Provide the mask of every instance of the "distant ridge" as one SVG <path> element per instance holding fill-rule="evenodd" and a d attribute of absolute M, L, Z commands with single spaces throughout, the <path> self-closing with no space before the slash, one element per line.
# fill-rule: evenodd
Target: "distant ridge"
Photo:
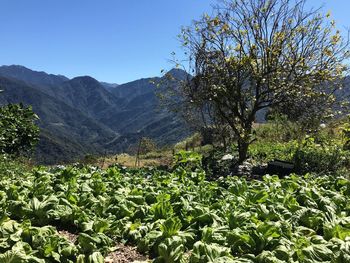
<path fill-rule="evenodd" d="M 46 72 L 40 71 L 36 71 L 32 70 L 20 65 L 11 65 L 9 66 L 1 66 L 0 69 L 0 75 L 4 77 L 7 77 L 16 79 L 21 80 L 29 84 L 41 86 L 54 86 L 62 84 L 64 81 L 68 81 L 70 79 L 62 75 L 47 74 Z"/>
<path fill-rule="evenodd" d="M 100 82 L 104 88 L 105 88 L 109 91 L 117 87 L 118 86 L 120 85 L 115 83 Z"/>
<path fill-rule="evenodd" d="M 125 151 L 143 136 L 152 138 L 160 145 L 173 144 L 189 135 L 190 131 L 183 121 L 178 118 L 172 113 L 160 108 L 156 93 L 156 84 L 163 79 L 159 77 L 141 79 L 120 85 L 100 82 L 89 76 L 82 76 L 71 79 L 61 75 L 48 74 L 41 71 L 35 71 L 19 65 L 0 66 L 0 89 L 5 91 L 0 93 L 0 105 L 22 102 L 33 106 L 33 110 L 39 115 L 40 119 L 38 123 L 41 129 L 41 138 L 36 153 L 36 160 L 41 163 L 50 164 L 73 161 L 82 158 L 87 154 L 117 153 Z M 186 73 L 173 69 L 172 73 L 178 77 Z"/>

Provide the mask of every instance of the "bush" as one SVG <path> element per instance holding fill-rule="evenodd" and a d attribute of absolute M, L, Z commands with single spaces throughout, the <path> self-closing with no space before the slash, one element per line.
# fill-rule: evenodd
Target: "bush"
<path fill-rule="evenodd" d="M 174 160 L 173 171 L 179 178 L 182 182 L 183 182 L 188 179 L 189 179 L 194 182 L 198 183 L 203 182 L 206 176 L 206 174 L 202 166 L 202 157 L 199 153 L 187 151 L 180 151 L 174 155 Z"/>
<path fill-rule="evenodd" d="M 258 142 L 251 145 L 249 152 L 251 158 L 258 162 L 266 162 L 278 159 L 293 162 L 298 173 L 303 174 L 308 172 L 323 173 L 331 173 L 349 167 L 350 163 L 350 151 L 344 150 L 341 141 L 332 140 L 331 138 L 320 140 L 320 137 L 316 138 L 312 137 L 306 137 L 305 139 L 299 142 L 295 140 L 286 143 L 276 142 Z"/>
<path fill-rule="evenodd" d="M 300 147 L 295 151 L 293 158 L 296 168 L 299 173 L 313 172 L 320 173 L 333 173 L 338 171 L 344 168 L 348 168 L 350 163 L 350 151 L 344 150 L 341 144 L 331 140 L 321 144 L 315 142 L 315 139 L 311 137 L 305 139 Z"/>
<path fill-rule="evenodd" d="M 87 156 L 86 154 L 81 162 L 82 163 L 88 165 L 88 164 L 92 165 L 97 163 L 99 159 L 98 156 L 91 154 L 87 154 Z"/>
<path fill-rule="evenodd" d="M 130 145 L 127 150 L 127 153 L 135 155 L 139 154 L 140 155 L 144 155 L 151 152 L 157 151 L 158 148 L 156 142 L 154 141 L 150 138 L 146 137 L 142 137 L 137 143 L 133 144 Z"/>
<path fill-rule="evenodd" d="M 202 137 L 200 133 L 196 133 L 182 141 L 177 143 L 174 147 L 174 149 L 179 150 L 186 150 L 186 151 L 190 150 L 194 151 L 195 149 L 196 148 L 201 146 L 202 142 Z"/>
<path fill-rule="evenodd" d="M 346 150 L 350 150 L 350 118 L 348 115 L 348 117 L 344 123 L 340 126 L 341 133 L 344 145 L 343 148 Z"/>
<path fill-rule="evenodd" d="M 39 133 L 39 129 L 35 123 L 38 118 L 38 116 L 33 112 L 31 107 L 25 107 L 21 104 L 9 104 L 0 108 L 0 153 L 12 155 L 17 156 L 22 153 L 32 150 L 38 141 Z"/>

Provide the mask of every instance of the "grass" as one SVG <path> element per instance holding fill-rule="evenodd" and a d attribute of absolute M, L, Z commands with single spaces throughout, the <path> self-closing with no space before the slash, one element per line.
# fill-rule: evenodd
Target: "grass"
<path fill-rule="evenodd" d="M 117 164 L 127 167 L 148 167 L 152 166 L 154 167 L 166 165 L 171 165 L 173 156 L 172 157 L 172 152 L 165 151 L 160 153 L 150 153 L 145 155 L 141 155 L 137 160 L 136 156 L 125 153 L 120 154 L 106 157 L 99 158 L 93 165 L 95 165 L 105 169 L 112 165 Z"/>

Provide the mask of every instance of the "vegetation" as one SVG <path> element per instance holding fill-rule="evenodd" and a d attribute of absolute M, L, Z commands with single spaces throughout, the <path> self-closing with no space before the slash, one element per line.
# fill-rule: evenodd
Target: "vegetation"
<path fill-rule="evenodd" d="M 36 120 L 38 120 L 38 116 L 32 111 L 31 107 L 25 107 L 21 104 L 9 104 L 6 106 L 0 107 L 0 153 L 18 156 L 19 154 L 31 151 L 38 141 L 39 133 L 39 129 L 35 123 Z"/>
<path fill-rule="evenodd" d="M 1 174 L 0 191 L 1 200 L 0 241 L 0 262 L 102 262 L 107 255 L 116 248 L 116 242 L 123 242 L 137 246 L 142 253 L 147 253 L 157 262 L 343 262 L 349 261 L 349 244 L 350 222 L 348 202 L 350 180 L 343 176 L 328 176 L 316 177 L 309 174 L 302 176 L 291 175 L 283 179 L 267 175 L 261 180 L 248 181 L 244 178 L 230 177 L 209 182 L 205 178 L 206 172 L 201 168 L 201 155 L 181 151 L 176 157 L 176 162 L 171 172 L 154 169 L 127 169 L 117 166 L 113 166 L 104 171 L 91 167 L 79 168 L 75 167 L 39 168 L 23 174 Z M 73 242 L 60 233 L 62 229 L 78 236 Z"/>
<path fill-rule="evenodd" d="M 249 145 L 255 140 L 253 133 L 253 124 L 259 111 L 266 109 L 272 109 L 298 120 L 302 120 L 305 127 L 312 124 L 317 126 L 332 108 L 335 99 L 334 92 L 342 87 L 342 81 L 347 68 L 344 63 L 348 55 L 348 42 L 342 38 L 339 31 L 335 29 L 334 22 L 329 19 L 329 14 L 325 15 L 318 10 L 306 10 L 304 0 L 298 1 L 283 0 L 265 1 L 256 0 L 250 1 L 233 0 L 220 2 L 211 15 L 205 15 L 191 26 L 183 29 L 181 39 L 189 58 L 189 71 L 195 75 L 186 81 L 178 94 L 182 95 L 182 101 L 177 98 L 182 108 L 191 110 L 193 115 L 202 118 L 205 124 L 220 129 L 226 139 L 230 133 L 237 142 L 240 163 L 246 159 Z"/>

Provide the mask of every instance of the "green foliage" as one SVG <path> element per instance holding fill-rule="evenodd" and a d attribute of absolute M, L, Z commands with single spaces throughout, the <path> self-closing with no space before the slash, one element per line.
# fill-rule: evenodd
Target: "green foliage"
<path fill-rule="evenodd" d="M 173 147 L 177 150 L 192 150 L 192 151 L 197 147 L 201 146 L 202 138 L 201 134 L 199 133 L 194 133 L 193 135 L 180 142 L 179 142 Z"/>
<path fill-rule="evenodd" d="M 338 140 L 327 139 L 321 140 L 317 138 L 307 136 L 306 138 L 301 141 L 291 141 L 283 143 L 281 142 L 271 142 L 267 141 L 261 142 L 257 142 L 251 145 L 249 150 L 249 154 L 256 162 L 267 162 L 276 159 L 286 160 L 294 163 L 298 172 L 302 174 L 307 172 L 326 173 L 332 173 L 343 170 L 348 168 L 350 164 L 350 153 L 348 150 L 344 150 L 342 142 Z"/>
<path fill-rule="evenodd" d="M 183 152 L 176 157 L 178 162 L 172 172 L 154 169 L 130 169 L 114 166 L 104 171 L 93 167 L 58 167 L 50 169 L 39 168 L 22 176 L 9 173 L 3 175 L 0 184 L 0 262 L 61 262 L 65 263 L 80 262 L 102 263 L 106 255 L 115 249 L 115 241 L 122 241 L 138 247 L 139 251 L 150 254 L 155 262 L 173 263 L 196 262 L 291 262 L 348 262 L 350 255 L 350 209 L 348 203 L 348 197 L 350 193 L 350 180 L 343 176 L 325 175 L 321 177 L 308 175 L 302 176 L 293 175 L 280 179 L 276 176 L 265 176 L 260 180 L 248 181 L 244 178 L 233 177 L 223 178 L 210 182 L 191 175 L 201 171 L 199 155 Z M 73 243 L 58 233 L 56 226 L 72 229 L 78 236 L 77 240 Z"/>
<path fill-rule="evenodd" d="M 307 137 L 302 143 L 300 147 L 295 151 L 293 159 L 296 165 L 300 172 L 304 172 L 311 171 L 309 172 L 328 173 L 333 173 L 343 168 L 348 168 L 350 163 L 349 152 L 348 150 L 343 150 L 343 147 L 341 143 L 334 141 L 329 141 L 317 143 L 315 139 L 311 137 Z"/>
<path fill-rule="evenodd" d="M 190 178 L 194 181 L 198 183 L 204 180 L 206 176 L 204 169 L 202 167 L 202 155 L 196 152 L 184 151 L 180 151 L 174 155 L 174 161 L 173 170 L 179 175 L 181 180 L 184 182 L 186 178 Z"/>
<path fill-rule="evenodd" d="M 25 157 L 15 158 L 15 159 L 10 156 L 6 155 L 2 154 L 4 155 L 0 155 L 0 178 L 10 176 L 17 176 L 19 177 L 24 175 L 29 172 L 32 169 L 30 164 L 27 159 L 23 158 Z"/>
<path fill-rule="evenodd" d="M 32 150 L 35 145 L 38 141 L 39 129 L 35 123 L 38 118 L 38 116 L 32 111 L 31 107 L 25 107 L 21 104 L 10 104 L 6 106 L 0 107 L 0 153 L 4 153 L 8 154 L 15 155 Z"/>
<path fill-rule="evenodd" d="M 344 123 L 340 126 L 340 129 L 344 138 L 344 149 L 346 150 L 350 150 L 350 118 L 348 115 L 348 117 Z"/>
<path fill-rule="evenodd" d="M 201 166 L 202 157 L 199 153 L 188 151 L 178 151 L 174 156 L 174 167 L 180 167 L 185 168 L 189 170 L 191 170 L 202 167 Z"/>
<path fill-rule="evenodd" d="M 254 134 L 258 141 L 269 142 L 287 142 L 293 140 L 297 140 L 305 136 L 305 131 L 302 126 L 295 122 L 290 121 L 285 115 L 277 114 L 267 115 L 267 123 L 256 124 L 258 125 L 254 130 Z"/>
<path fill-rule="evenodd" d="M 58 235 L 57 231 L 52 227 L 46 226 L 41 228 L 32 226 L 29 221 L 24 221 L 23 223 L 19 223 L 6 217 L 1 218 L 0 233 L 0 238 L 1 242 L 0 247 L 0 262 L 48 262 L 74 262 L 75 256 L 78 252 L 77 248 L 71 243 L 63 237 Z"/>
<path fill-rule="evenodd" d="M 258 162 L 267 162 L 275 159 L 279 159 L 289 161 L 293 161 L 294 155 L 298 148 L 298 141 L 281 142 L 258 141 L 250 145 L 249 152 L 249 156 L 254 160 Z"/>
<path fill-rule="evenodd" d="M 152 138 L 144 137 L 141 142 L 140 149 L 140 154 L 146 154 L 150 152 L 153 152 L 157 150 L 157 145 L 154 140 L 150 139 Z"/>

